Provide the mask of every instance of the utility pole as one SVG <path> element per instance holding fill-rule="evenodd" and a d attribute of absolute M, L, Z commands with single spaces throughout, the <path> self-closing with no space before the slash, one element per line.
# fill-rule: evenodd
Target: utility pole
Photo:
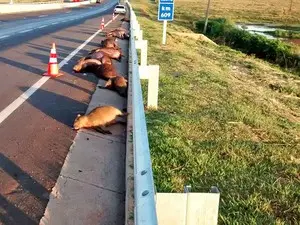
<path fill-rule="evenodd" d="M 208 0 L 207 8 L 206 13 L 205 23 L 203 32 L 205 35 L 206 32 L 208 20 L 208 17 L 210 5 L 211 0 Z"/>

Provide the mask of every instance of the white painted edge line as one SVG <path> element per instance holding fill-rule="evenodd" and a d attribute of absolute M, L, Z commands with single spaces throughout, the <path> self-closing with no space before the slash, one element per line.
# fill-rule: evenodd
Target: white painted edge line
<path fill-rule="evenodd" d="M 27 29 L 29 30 L 25 30 L 18 32 L 20 33 L 24 33 L 32 31 L 34 29 Z"/>
<path fill-rule="evenodd" d="M 16 99 L 10 104 L 0 112 L 0 124 L 8 117 L 19 107 L 35 92 L 51 77 L 45 76 L 44 76 L 40 79 L 27 90 Z M 59 63 L 59 68 L 63 67 L 63 65 L 67 64 L 68 61 L 80 50 L 89 42 L 99 33 L 103 30 L 99 30 L 96 32 L 91 36 L 82 44 L 76 49 L 67 56 L 64 60 Z M 113 21 L 109 20 L 104 26 L 105 27 Z"/>
<path fill-rule="evenodd" d="M 71 13 L 71 11 L 67 11 L 69 12 L 66 12 L 66 14 Z"/>
<path fill-rule="evenodd" d="M 55 23 L 50 23 L 53 25 L 58 24 L 58 22 L 53 22 Z"/>
<path fill-rule="evenodd" d="M 43 28 L 48 26 L 49 25 L 45 25 L 38 27 L 39 28 Z"/>
<path fill-rule="evenodd" d="M 3 35 L 5 36 L 1 36 L 0 39 L 3 39 L 9 37 L 11 35 Z"/>
<path fill-rule="evenodd" d="M 40 15 L 39 17 L 41 18 L 42 17 L 47 17 L 49 15 Z"/>

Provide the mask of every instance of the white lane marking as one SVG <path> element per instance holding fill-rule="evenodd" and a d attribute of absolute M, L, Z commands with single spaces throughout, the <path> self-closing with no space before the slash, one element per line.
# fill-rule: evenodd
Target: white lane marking
<path fill-rule="evenodd" d="M 50 23 L 53 25 L 58 24 L 58 22 L 53 22 L 55 23 Z"/>
<path fill-rule="evenodd" d="M 67 11 L 69 12 L 66 12 L 66 14 L 71 13 L 71 11 Z"/>
<path fill-rule="evenodd" d="M 8 117 L 19 107 L 36 91 L 51 77 L 45 76 L 44 76 L 40 79 L 34 84 L 26 91 L 22 94 L 9 105 L 0 112 L 0 124 Z M 59 68 L 63 67 L 71 58 L 89 42 L 100 32 L 103 30 L 99 30 L 96 32 L 82 44 L 65 58 L 62 62 L 59 63 Z M 105 27 L 113 21 L 109 20 L 104 26 Z"/>
<path fill-rule="evenodd" d="M 49 15 L 40 15 L 39 17 L 41 18 L 42 17 L 47 17 Z"/>
<path fill-rule="evenodd" d="M 5 36 L 0 36 L 0 39 L 3 39 L 9 37 L 11 35 L 3 35 Z"/>
<path fill-rule="evenodd" d="M 48 26 L 49 25 L 45 25 L 38 27 L 39 28 L 43 28 Z"/>
<path fill-rule="evenodd" d="M 21 31 L 18 33 L 24 33 L 34 30 L 32 29 L 28 29 L 28 30 Z"/>

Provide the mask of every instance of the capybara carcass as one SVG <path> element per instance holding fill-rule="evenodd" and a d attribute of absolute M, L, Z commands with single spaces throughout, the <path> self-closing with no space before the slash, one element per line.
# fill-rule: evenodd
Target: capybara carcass
<path fill-rule="evenodd" d="M 118 121 L 118 117 L 123 117 L 128 115 L 128 113 L 124 113 L 122 112 L 118 109 L 112 106 L 108 105 L 104 106 L 101 106 L 94 108 L 91 112 L 86 115 L 82 115 L 78 114 L 75 120 L 73 125 L 73 129 L 77 130 L 83 128 L 92 128 L 104 134 L 111 134 L 111 132 L 103 129 L 103 128 L 116 123 L 119 122 L 124 122 L 122 121 Z"/>
<path fill-rule="evenodd" d="M 105 48 L 112 48 L 120 50 L 120 48 L 117 44 L 116 41 L 117 43 L 117 38 L 115 37 L 110 37 L 106 38 L 107 39 L 101 41 L 100 46 L 100 47 Z"/>
<path fill-rule="evenodd" d="M 116 37 L 120 39 L 127 39 L 127 40 L 129 39 L 129 35 L 126 31 L 122 30 L 115 30 L 113 31 L 107 32 L 106 37 Z"/>
<path fill-rule="evenodd" d="M 118 94 L 123 97 L 126 97 L 127 93 L 127 81 L 123 76 L 119 76 L 119 74 L 117 77 L 111 78 L 106 82 L 104 87 L 102 86 L 97 86 L 100 88 L 104 88 L 117 91 Z"/>
<path fill-rule="evenodd" d="M 78 63 L 84 61 L 88 59 L 94 59 L 98 60 L 103 64 L 112 64 L 112 61 L 110 57 L 104 52 L 99 51 L 88 55 L 88 56 L 81 58 L 78 62 Z"/>
<path fill-rule="evenodd" d="M 87 59 L 81 58 L 78 62 L 73 68 L 73 71 L 81 73 L 86 72 L 91 72 L 95 71 L 96 68 L 98 68 L 98 66 L 102 64 L 101 61 L 100 61 L 96 59 Z"/>
<path fill-rule="evenodd" d="M 121 19 L 121 21 L 128 22 L 130 22 L 130 19 L 125 17 Z"/>
<path fill-rule="evenodd" d="M 108 80 L 117 76 L 118 76 L 118 73 L 113 64 L 102 64 L 102 65 L 98 67 L 96 72 L 94 74 L 99 78 L 106 80 Z"/>
<path fill-rule="evenodd" d="M 120 62 L 121 62 L 121 59 L 123 55 L 122 54 L 121 50 L 118 50 L 113 48 L 109 48 L 105 47 L 107 48 L 98 48 L 91 51 L 90 53 L 90 57 L 93 58 L 97 58 L 97 60 L 100 56 L 101 58 L 103 57 L 102 54 L 104 55 L 105 54 L 111 58 L 111 59 L 115 59 Z M 91 52 L 93 51 L 93 53 Z"/>

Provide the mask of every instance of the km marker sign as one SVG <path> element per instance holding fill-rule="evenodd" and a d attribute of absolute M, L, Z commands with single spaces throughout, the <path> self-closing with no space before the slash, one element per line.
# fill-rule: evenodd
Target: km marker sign
<path fill-rule="evenodd" d="M 166 35 L 167 21 L 173 21 L 174 17 L 174 0 L 161 0 L 159 1 L 158 14 L 158 21 L 164 21 L 163 28 L 163 44 L 167 43 L 166 42 Z"/>

